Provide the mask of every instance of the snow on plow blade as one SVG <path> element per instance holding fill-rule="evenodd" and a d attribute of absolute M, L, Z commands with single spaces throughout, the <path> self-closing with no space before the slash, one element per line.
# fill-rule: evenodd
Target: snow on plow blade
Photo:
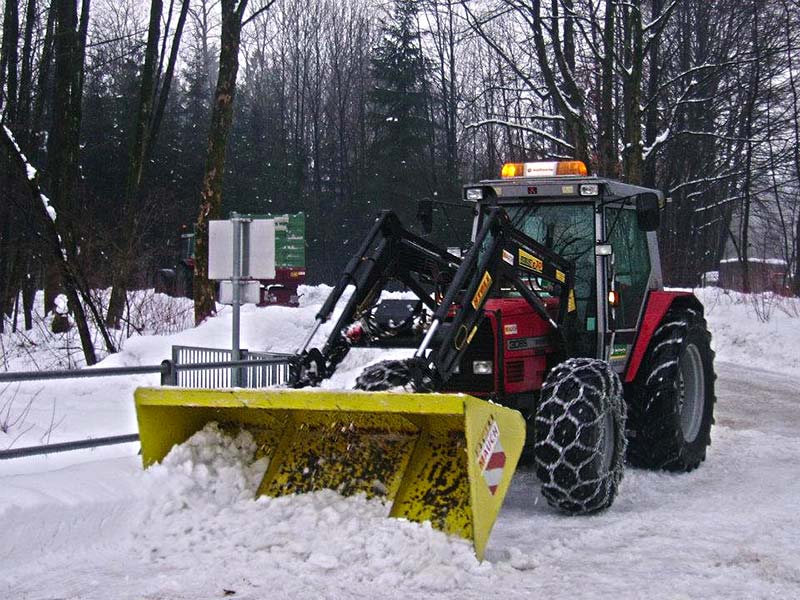
<path fill-rule="evenodd" d="M 382 497 L 391 503 L 390 516 L 421 522 L 429 520 L 434 528 L 472 540 L 480 560 L 515 469 L 525 438 L 525 419 L 516 411 L 466 395 L 281 389 L 249 390 L 204 390 L 169 388 L 139 388 L 135 396 L 144 467 L 162 460 L 175 444 L 180 444 L 211 421 L 232 432 L 243 427 L 252 433 L 259 447 L 258 457 L 269 456 L 269 465 L 257 493 L 278 496 L 332 488 L 346 496 L 362 492 L 372 497 Z"/>

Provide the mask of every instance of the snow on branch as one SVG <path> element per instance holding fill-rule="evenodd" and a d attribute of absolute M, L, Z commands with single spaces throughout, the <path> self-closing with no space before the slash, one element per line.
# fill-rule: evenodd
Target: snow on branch
<path fill-rule="evenodd" d="M 25 174 L 29 189 L 33 198 L 39 202 L 45 216 L 51 223 L 51 235 L 56 244 L 62 259 L 65 263 L 69 261 L 66 248 L 61 237 L 56 228 L 57 212 L 41 189 L 38 180 L 39 178 L 37 169 L 31 165 L 14 138 L 13 134 L 7 126 L 3 124 L 2 129 L 2 140 L 10 151 L 9 153 L 16 161 L 18 165 Z"/>
<path fill-rule="evenodd" d="M 715 203 L 708 205 L 699 207 L 694 209 L 695 214 L 711 209 L 720 207 L 732 202 L 744 199 L 745 197 L 743 193 L 738 195 L 730 196 L 722 199 Z M 777 192 L 776 185 L 770 184 L 754 190 L 752 190 L 751 195 L 757 197 L 762 194 L 769 193 L 773 193 Z M 699 195 L 701 192 L 695 192 L 686 197 L 688 198 L 694 195 Z M 797 181 L 797 179 L 793 179 L 784 183 L 793 183 Z"/>
<path fill-rule="evenodd" d="M 691 130 L 682 130 L 674 132 L 674 135 L 709 137 L 719 140 L 737 142 L 749 142 L 757 144 L 763 143 L 768 140 L 764 138 L 759 139 L 755 137 L 751 138 L 736 136 L 730 136 L 707 131 Z"/>
<path fill-rule="evenodd" d="M 709 205 L 699 207 L 694 209 L 694 213 L 698 213 L 702 212 L 723 206 L 731 202 L 737 201 L 742 199 L 745 197 L 742 195 L 738 195 L 734 196 L 731 196 Z"/>
<path fill-rule="evenodd" d="M 742 64 L 749 61 L 741 59 L 737 59 L 716 63 L 710 63 L 706 62 L 692 67 L 677 74 L 660 84 L 654 94 L 645 101 L 640 107 L 643 112 L 647 110 L 653 102 L 657 101 L 665 90 L 674 84 L 683 82 L 688 77 L 692 77 L 686 86 L 675 105 L 680 104 L 689 96 L 690 91 L 710 79 L 718 72 L 729 67 Z M 701 72 L 701 77 L 699 80 L 693 76 Z"/>
<path fill-rule="evenodd" d="M 643 33 L 649 33 L 650 29 L 657 28 L 661 29 L 668 19 L 672 11 L 677 6 L 677 0 L 673 0 L 666 8 L 661 11 L 660 15 L 650 22 L 643 25 L 642 29 Z"/>
<path fill-rule="evenodd" d="M 543 130 L 528 126 L 499 119 L 487 119 L 477 122 L 466 124 L 464 129 L 478 128 L 487 125 L 499 125 L 520 130 L 529 132 L 543 137 L 568 149 L 574 150 L 574 146 L 566 141 Z"/>
<path fill-rule="evenodd" d="M 652 145 L 643 147 L 642 152 L 642 156 L 645 161 L 649 158 L 649 156 L 667 142 L 670 135 L 670 128 L 667 128 L 657 136 Z"/>
<path fill-rule="evenodd" d="M 563 122 L 567 119 L 560 115 L 552 115 L 544 114 L 538 113 L 540 114 L 526 115 L 519 116 L 516 118 L 525 119 L 535 120 L 556 121 Z M 492 119 L 498 119 L 498 117 L 492 117 Z"/>
<path fill-rule="evenodd" d="M 745 171 L 739 170 L 737 171 L 732 171 L 717 175 L 710 175 L 710 176 L 688 181 L 682 182 L 669 190 L 670 196 L 685 187 L 704 184 L 711 184 L 731 178 L 740 175 Z"/>

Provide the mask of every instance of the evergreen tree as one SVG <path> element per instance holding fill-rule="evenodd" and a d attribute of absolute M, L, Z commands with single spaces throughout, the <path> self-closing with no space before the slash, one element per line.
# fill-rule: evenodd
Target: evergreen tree
<path fill-rule="evenodd" d="M 179 120 L 179 135 L 180 143 L 176 182 L 182 190 L 181 205 L 187 208 L 186 216 L 194 220 L 196 209 L 196 198 L 199 193 L 204 167 L 204 153 L 202 149 L 206 148 L 211 111 L 213 86 L 208 83 L 215 75 L 216 65 L 210 65 L 200 46 L 189 48 L 185 67 L 183 71 L 183 82 L 181 98 L 181 114 Z M 212 54 L 219 51 L 215 47 L 208 50 Z"/>
<path fill-rule="evenodd" d="M 419 4 L 417 0 L 395 0 L 391 21 L 384 23 L 382 39 L 372 59 L 374 86 L 371 96 L 371 118 L 374 135 L 370 155 L 372 160 L 369 189 L 374 208 L 391 208 L 398 211 L 406 221 L 414 210 L 414 201 L 429 194 L 431 187 L 430 133 L 432 129 L 429 117 L 425 80 L 427 68 L 420 44 L 417 16 Z"/>

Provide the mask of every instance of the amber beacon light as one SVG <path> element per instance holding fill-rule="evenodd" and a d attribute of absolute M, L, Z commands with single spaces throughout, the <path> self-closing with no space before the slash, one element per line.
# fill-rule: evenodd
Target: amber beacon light
<path fill-rule="evenodd" d="M 588 176 L 588 170 L 584 162 L 580 161 L 536 161 L 538 162 L 515 163 L 505 163 L 502 168 L 501 175 L 503 179 L 522 177 L 533 178 L 542 177 L 565 176 Z"/>

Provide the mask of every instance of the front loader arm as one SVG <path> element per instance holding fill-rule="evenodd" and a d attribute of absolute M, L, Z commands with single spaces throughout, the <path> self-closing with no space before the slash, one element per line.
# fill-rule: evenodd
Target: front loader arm
<path fill-rule="evenodd" d="M 574 268 L 572 264 L 514 228 L 504 210 L 495 207 L 488 215 L 472 247 L 462 260 L 404 229 L 393 212 L 385 212 L 376 222 L 317 315 L 314 329 L 297 353 L 291 383 L 295 387 L 315 385 L 332 374 L 349 351 L 352 343 L 345 334 L 347 329 L 374 306 L 387 283 L 394 278 L 409 289 L 432 311 L 432 322 L 408 367 L 417 389 L 438 390 L 452 376 L 483 318 L 485 301 L 498 289 L 513 287 L 557 333 L 567 313 L 573 305 Z M 552 319 L 538 293 L 522 279 L 531 276 L 559 285 L 561 300 L 558 318 Z M 354 289 L 323 347 L 308 349 L 311 339 L 322 324 L 329 319 L 346 288 L 351 285 Z"/>
<path fill-rule="evenodd" d="M 425 284 L 444 289 L 452 280 L 460 262 L 458 258 L 404 228 L 395 213 L 386 210 L 377 220 L 340 277 L 336 285 L 317 314 L 314 328 L 297 352 L 292 384 L 297 387 L 316 383 L 331 375 L 350 349 L 350 343 L 344 335 L 346 328 L 355 321 L 379 299 L 381 291 L 390 280 L 397 280 L 411 290 L 433 311 L 437 306 Z M 307 349 L 313 337 L 321 325 L 329 320 L 348 286 L 355 287 L 322 349 Z"/>
<path fill-rule="evenodd" d="M 488 215 L 472 247 L 456 273 L 453 281 L 433 316 L 431 326 L 425 338 L 415 354 L 416 359 L 425 361 L 427 368 L 434 372 L 439 382 L 444 383 L 452 376 L 484 316 L 483 306 L 494 290 L 513 286 L 544 321 L 548 321 L 558 334 L 568 311 L 574 307 L 574 268 L 571 263 L 513 227 L 504 209 L 495 208 Z M 558 320 L 552 318 L 538 294 L 522 280 L 522 273 L 542 279 L 561 286 Z M 438 332 L 439 344 L 428 354 L 426 354 Z M 455 303 L 459 306 L 450 320 L 451 308 Z"/>

